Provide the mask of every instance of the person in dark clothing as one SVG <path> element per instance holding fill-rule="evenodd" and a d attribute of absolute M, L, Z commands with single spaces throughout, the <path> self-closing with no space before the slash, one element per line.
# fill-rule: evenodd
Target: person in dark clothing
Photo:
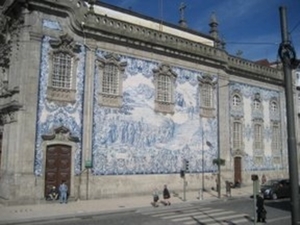
<path fill-rule="evenodd" d="M 165 199 L 160 202 L 166 206 L 167 205 L 171 205 L 170 201 L 169 200 L 171 196 L 170 195 L 169 191 L 166 184 L 165 186 L 164 184 L 163 195 L 163 199 Z"/>
<path fill-rule="evenodd" d="M 227 197 L 231 197 L 231 185 L 229 181 L 224 182 L 226 183 L 226 193 Z"/>
<path fill-rule="evenodd" d="M 264 199 L 261 195 L 257 195 L 257 200 L 256 204 L 257 208 L 256 213 L 257 211 L 257 222 L 261 222 L 266 223 L 266 217 L 267 211 L 265 210 L 264 203 Z"/>
<path fill-rule="evenodd" d="M 151 202 L 151 205 L 154 207 L 158 207 L 159 206 L 158 202 L 159 198 L 159 194 L 157 189 L 156 187 L 153 191 L 153 202 Z"/>
<path fill-rule="evenodd" d="M 47 201 L 48 200 L 57 200 L 58 198 L 58 192 L 55 186 L 53 186 L 50 191 L 48 195 Z"/>

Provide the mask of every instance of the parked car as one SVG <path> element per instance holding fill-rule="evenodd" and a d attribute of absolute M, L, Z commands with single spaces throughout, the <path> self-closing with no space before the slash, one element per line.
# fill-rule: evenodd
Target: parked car
<path fill-rule="evenodd" d="M 290 184 L 289 179 L 270 179 L 272 180 L 268 180 L 265 184 L 261 186 L 261 192 L 266 199 L 272 199 L 274 200 L 278 198 L 290 197 Z"/>

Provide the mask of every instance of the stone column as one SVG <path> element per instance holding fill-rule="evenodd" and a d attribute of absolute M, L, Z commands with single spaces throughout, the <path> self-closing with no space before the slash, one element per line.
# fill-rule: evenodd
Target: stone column
<path fill-rule="evenodd" d="M 219 138 L 220 136 L 219 142 L 220 140 L 220 157 L 221 159 L 225 159 L 225 165 L 221 167 L 221 171 L 224 171 L 225 173 L 223 173 L 222 178 L 223 178 L 227 176 L 225 171 L 233 170 L 232 165 L 231 161 L 232 161 L 230 153 L 230 128 L 229 115 L 230 117 L 229 110 L 229 100 L 230 102 L 229 93 L 229 76 L 223 71 L 219 71 L 219 106 L 218 104 L 220 116 L 219 117 L 220 121 Z M 224 186 L 224 182 L 220 185 Z M 222 183 L 222 179 L 221 180 Z"/>
<path fill-rule="evenodd" d="M 36 124 L 38 97 L 38 88 L 40 65 L 41 39 L 42 38 L 40 24 L 34 13 L 30 14 L 26 8 L 22 8 L 22 15 L 24 23 L 17 24 L 14 31 L 14 35 L 11 53 L 10 63 L 8 73 L 8 89 L 13 93 L 9 100 L 10 103 L 16 102 L 21 108 L 8 116 L 8 123 L 4 125 L 3 144 L 3 151 L 5 156 L 3 168 L 4 168 L 4 175 L 1 181 L 0 193 L 1 197 L 12 202 L 33 202 L 36 190 L 35 181 L 33 172 L 35 153 Z M 30 34 L 33 30 L 35 34 Z M 20 18 L 15 19 L 20 21 Z"/>

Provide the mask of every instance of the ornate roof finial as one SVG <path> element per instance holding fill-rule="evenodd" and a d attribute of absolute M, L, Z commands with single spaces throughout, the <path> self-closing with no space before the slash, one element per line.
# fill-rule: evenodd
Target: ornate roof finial
<path fill-rule="evenodd" d="M 180 26 L 185 27 L 187 27 L 187 25 L 186 21 L 184 17 L 184 11 L 186 8 L 186 4 L 185 6 L 184 2 L 181 2 L 179 9 L 180 13 L 180 18 L 179 22 Z"/>
<path fill-rule="evenodd" d="M 209 25 L 211 28 L 209 32 L 212 37 L 216 39 L 219 38 L 218 31 L 218 25 L 219 25 L 217 21 L 217 19 L 215 13 L 216 12 L 212 12 Z"/>
<path fill-rule="evenodd" d="M 219 24 L 217 20 L 215 12 L 212 12 L 209 25 L 211 28 L 209 32 L 211 36 L 215 39 L 215 47 L 224 49 L 225 47 L 225 42 L 219 37 L 218 26 Z"/>

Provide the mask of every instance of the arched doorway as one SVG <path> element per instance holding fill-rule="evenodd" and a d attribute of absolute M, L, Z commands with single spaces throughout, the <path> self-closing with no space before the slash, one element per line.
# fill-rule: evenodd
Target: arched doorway
<path fill-rule="evenodd" d="M 234 158 L 234 182 L 237 183 L 235 182 L 240 182 L 241 184 L 242 180 L 242 169 L 241 160 L 242 158 L 238 156 Z"/>
<path fill-rule="evenodd" d="M 69 189 L 69 193 L 70 193 L 71 183 L 71 146 L 65 145 L 60 145 L 56 144 L 58 145 L 51 145 L 47 146 L 46 153 L 46 157 L 45 180 L 45 190 L 44 195 L 46 196 L 49 192 L 52 186 L 56 186 L 58 188 L 61 182 L 63 181 L 67 184 Z"/>

